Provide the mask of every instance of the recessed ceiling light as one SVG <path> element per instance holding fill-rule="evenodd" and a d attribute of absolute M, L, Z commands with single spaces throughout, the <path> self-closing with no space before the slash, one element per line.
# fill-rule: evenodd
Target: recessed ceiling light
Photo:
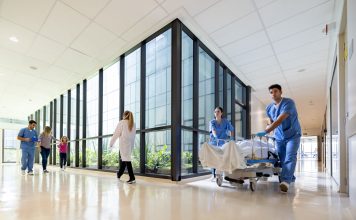
<path fill-rule="evenodd" d="M 14 36 L 13 36 L 8 39 L 11 41 L 17 43 L 19 40 Z"/>
<path fill-rule="evenodd" d="M 30 66 L 30 69 L 35 70 L 39 69 L 38 68 L 34 66 Z"/>
<path fill-rule="evenodd" d="M 299 69 L 298 72 L 303 72 L 307 69 L 302 68 L 304 69 Z"/>

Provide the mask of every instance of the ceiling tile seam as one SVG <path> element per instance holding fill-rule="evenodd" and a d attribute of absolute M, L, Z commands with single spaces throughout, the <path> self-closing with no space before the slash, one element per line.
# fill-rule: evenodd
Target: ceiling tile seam
<path fill-rule="evenodd" d="M 288 38 L 293 36 L 294 35 L 298 34 L 311 30 L 315 28 L 320 27 L 320 32 L 322 32 L 322 26 L 320 26 L 324 24 L 323 23 L 319 23 L 317 24 L 309 27 L 296 32 L 292 33 L 281 38 L 277 39 L 271 42 L 276 43 L 277 43 Z"/>
<path fill-rule="evenodd" d="M 243 55 L 247 53 L 249 53 L 256 50 L 260 49 L 269 45 L 271 44 L 267 43 L 265 44 L 264 44 L 256 48 L 250 49 L 238 54 L 231 56 L 232 59 L 239 56 Z M 224 49 L 222 48 L 221 48 L 222 50 Z"/>
<path fill-rule="evenodd" d="M 1 16 L 0 17 L 0 18 L 10 23 L 12 23 L 12 24 L 20 27 L 27 30 L 28 31 L 34 34 L 35 34 L 39 33 L 32 30 L 27 27 L 20 24 L 14 22 L 5 17 Z"/>
<path fill-rule="evenodd" d="M 98 12 L 92 19 L 87 16 L 79 11 L 72 7 L 66 3 L 60 0 L 57 1 L 61 1 L 64 4 L 72 9 L 85 17 L 92 22 L 89 24 L 94 23 L 98 25 L 102 28 L 109 32 L 121 40 L 124 40 L 122 41 L 126 42 L 126 40 L 122 39 L 120 36 L 113 32 L 109 29 L 101 25 L 96 22 L 95 21 L 95 20 L 100 13 L 110 4 L 113 0 L 108 1 L 104 7 L 100 10 Z M 85 30 L 87 27 L 84 29 Z"/>
<path fill-rule="evenodd" d="M 332 0 L 327 0 L 325 1 L 320 3 L 314 6 L 307 9 L 296 14 L 286 18 L 282 20 L 272 24 L 268 26 L 265 26 L 269 28 L 281 23 L 282 23 L 291 19 L 297 16 L 301 15 L 314 9 L 330 2 Z"/>
<path fill-rule="evenodd" d="M 270 5 L 276 2 L 278 0 L 274 0 L 264 5 L 257 9 L 261 9 L 268 6 L 269 5 Z M 257 1 L 255 0 L 254 0 L 252 1 Z M 255 2 L 256 6 L 257 6 L 257 5 Z"/>
<path fill-rule="evenodd" d="M 74 8 L 70 5 L 62 0 L 56 0 L 59 1 L 63 4 L 75 11 L 81 15 L 87 18 L 87 19 L 93 21 L 91 20 L 95 20 L 95 19 L 98 15 L 99 14 L 103 11 L 103 9 L 107 7 L 108 4 L 112 2 L 112 0 L 107 2 L 103 8 L 98 11 L 96 15 L 92 18 L 91 18 L 85 14 L 75 8 Z"/>
<path fill-rule="evenodd" d="M 190 15 L 194 18 L 201 14 L 209 9 L 213 7 L 219 3 L 223 1 L 221 0 L 219 0 L 217 1 L 208 7 L 199 12 L 194 15 Z"/>
<path fill-rule="evenodd" d="M 0 50 L 1 49 L 7 50 L 13 52 L 17 54 L 22 54 L 20 55 L 27 57 L 25 58 L 30 58 L 35 60 L 41 63 L 45 63 L 47 65 L 51 65 L 51 64 L 47 62 L 36 58 L 28 55 L 24 53 L 19 52 L 11 49 L 0 46 Z M 8 67 L 5 68 L 9 69 Z"/>
<path fill-rule="evenodd" d="M 309 66 L 317 63 L 322 63 L 324 60 L 327 64 L 327 60 L 329 59 L 322 59 L 318 60 L 314 62 L 307 63 L 305 66 Z M 284 69 L 283 75 L 284 73 L 285 72 L 292 71 L 300 68 L 286 68 L 288 69 Z"/>
<path fill-rule="evenodd" d="M 132 26 L 128 28 L 124 31 L 122 33 L 120 36 L 121 38 L 125 40 L 125 42 L 129 42 L 121 36 L 125 35 L 124 34 L 131 30 L 138 24 L 148 16 L 154 11 L 158 8 L 162 8 L 160 7 L 162 6 L 158 5 L 157 6 L 152 9 L 152 10 L 147 13 L 142 17 L 140 18 L 142 19 L 137 20 Z M 164 18 L 167 18 L 165 17 L 169 16 L 168 12 Z"/>
<path fill-rule="evenodd" d="M 281 65 L 279 60 L 277 56 L 277 54 L 274 48 L 270 37 L 267 31 L 266 26 L 263 20 L 259 10 L 258 11 L 257 6 L 255 2 L 254 1 L 252 2 L 256 10 L 256 12 L 259 18 L 263 28 L 264 28 L 264 31 L 271 46 L 271 48 L 275 57 L 276 60 L 279 68 L 284 79 L 287 85 L 287 87 L 292 97 L 294 98 L 293 92 L 291 91 L 291 87 L 290 87 L 288 82 L 287 81 L 286 76 L 285 76 Z M 303 125 L 303 123 L 301 120 L 301 124 Z"/>
<path fill-rule="evenodd" d="M 249 13 L 243 16 L 236 19 L 234 19 L 230 22 L 221 27 L 220 27 L 213 31 L 208 34 L 211 35 L 221 30 L 234 23 L 247 17 L 256 12 L 256 10 L 254 10 Z"/>
<path fill-rule="evenodd" d="M 231 56 L 232 59 L 246 54 L 252 52 L 256 50 L 258 50 L 271 44 L 267 43 L 265 44 L 264 44 L 256 48 L 250 49 L 251 50 L 247 50 L 239 54 L 238 54 Z"/>
<path fill-rule="evenodd" d="M 53 41 L 61 45 L 66 47 L 67 49 L 67 46 L 62 44 L 61 42 L 56 41 L 56 40 L 43 35 L 42 34 L 38 32 L 34 32 L 33 30 L 27 28 L 27 27 L 20 24 L 18 24 L 7 19 L 8 18 L 1 17 L 1 19 L 6 20 L 8 22 L 21 27 L 34 34 L 35 36 L 33 41 L 30 45 L 28 50 L 30 50 L 33 46 L 34 42 L 37 40 L 38 36 L 40 36 L 47 39 L 51 41 Z M 38 59 L 28 55 L 29 51 L 23 52 L 25 53 L 19 52 L 11 49 L 5 48 L 13 52 L 15 52 L 26 56 L 29 57 L 36 59 L 39 61 L 43 62 L 45 62 Z M 42 27 L 38 30 L 40 31 Z"/>
<path fill-rule="evenodd" d="M 234 40 L 230 42 L 224 44 L 218 47 L 222 48 L 228 46 L 237 42 L 245 39 L 251 37 L 251 36 L 260 32 L 264 29 L 263 28 L 261 29 L 260 29 L 248 35 Z M 216 42 L 215 39 L 214 41 Z"/>
<path fill-rule="evenodd" d="M 267 55 L 269 56 L 264 56 L 258 59 L 251 61 L 248 62 L 241 65 L 237 64 L 238 65 L 241 67 L 247 66 L 252 64 L 256 62 L 258 62 L 262 60 L 266 60 L 265 59 L 273 57 L 275 55 Z"/>
<path fill-rule="evenodd" d="M 67 48 L 73 49 L 78 52 L 80 50 L 75 49 L 72 47 L 74 42 L 80 37 L 83 32 L 87 30 L 90 25 L 94 23 L 98 25 L 102 28 L 106 30 L 121 40 L 123 40 L 125 43 L 126 41 L 121 38 L 121 37 L 109 30 L 103 26 L 96 23 L 95 20 L 95 19 L 100 12 L 105 9 L 104 8 L 112 1 L 108 1 L 108 3 L 98 12 L 96 16 L 93 17 L 93 19 L 90 18 L 85 15 L 84 15 L 80 12 L 69 5 L 61 1 L 60 1 L 68 7 L 75 11 L 81 15 L 85 17 L 89 20 L 89 22 L 75 38 L 69 43 Z M 95 58 L 81 51 L 79 52 L 91 58 Z M 117 39 L 114 39 L 114 40 L 108 43 L 104 46 L 104 48 L 110 44 L 110 43 L 115 41 Z M 61 55 L 63 55 L 64 51 Z M 58 59 L 60 57 L 59 55 Z"/>
<path fill-rule="evenodd" d="M 155 0 L 162 10 L 165 11 L 165 12 L 168 16 L 170 14 L 166 8 L 161 4 L 158 4 L 160 3 L 156 1 L 158 0 Z M 164 3 L 163 1 L 162 3 Z"/>
<path fill-rule="evenodd" d="M 203 34 L 204 34 L 208 37 L 204 38 L 202 38 L 198 36 L 197 36 L 204 44 L 208 45 L 208 42 L 212 42 L 210 43 L 215 46 L 215 49 L 219 50 L 215 52 L 219 55 L 219 57 L 229 68 L 237 77 L 240 77 L 236 74 L 241 74 L 247 81 L 244 81 L 245 84 L 251 84 L 251 82 L 247 82 L 249 81 L 246 76 L 240 69 L 224 51 L 220 49 L 220 48 L 217 44 L 205 30 L 198 25 L 196 21 L 187 11 L 184 7 L 179 7 L 175 12 L 181 11 L 181 13 L 182 13 L 189 18 L 190 18 L 190 23 L 197 27 L 199 27 L 197 32 Z"/>
<path fill-rule="evenodd" d="M 48 13 L 40 26 L 39 30 L 38 28 L 37 34 L 40 34 L 40 32 L 42 29 L 44 25 L 48 19 L 48 18 L 53 11 L 53 10 L 56 5 L 58 1 L 55 1 L 52 5 L 49 11 L 48 12 Z"/>

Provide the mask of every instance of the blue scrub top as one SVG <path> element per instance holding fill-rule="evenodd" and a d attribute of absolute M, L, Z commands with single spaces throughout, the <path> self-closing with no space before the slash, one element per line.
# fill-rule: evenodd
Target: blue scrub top
<path fill-rule="evenodd" d="M 274 135 L 277 141 L 278 140 L 286 140 L 298 137 L 302 136 L 301 135 L 301 129 L 300 124 L 298 120 L 298 115 L 295 104 L 293 100 L 288 98 L 283 98 L 278 106 L 277 106 L 273 103 L 269 104 L 266 109 L 267 115 L 272 121 L 272 122 L 276 121 L 279 116 L 284 113 L 287 113 L 289 116 L 284 120 L 282 122 L 275 130 Z"/>
<path fill-rule="evenodd" d="M 234 131 L 234 129 L 230 121 L 224 118 L 223 117 L 220 123 L 219 123 L 214 119 L 210 121 L 209 125 L 210 139 L 209 144 L 217 146 L 221 146 L 226 142 L 222 141 L 218 141 L 218 144 L 216 139 L 213 135 L 212 131 L 215 130 L 217 135 L 217 139 L 221 139 L 225 140 L 229 138 L 229 134 L 228 136 L 229 131 Z"/>
<path fill-rule="evenodd" d="M 19 132 L 18 136 L 20 137 L 27 138 L 34 138 L 38 139 L 37 133 L 36 130 L 30 130 L 27 128 L 22 128 Z M 21 141 L 20 147 L 21 149 L 28 148 L 35 148 L 35 142 L 31 141 L 29 142 Z"/>

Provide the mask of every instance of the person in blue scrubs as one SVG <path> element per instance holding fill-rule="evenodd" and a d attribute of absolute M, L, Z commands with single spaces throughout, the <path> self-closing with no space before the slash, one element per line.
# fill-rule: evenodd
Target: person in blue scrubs
<path fill-rule="evenodd" d="M 21 164 L 22 164 L 21 168 L 22 174 L 25 174 L 26 167 L 29 175 L 33 175 L 33 166 L 34 162 L 35 148 L 36 142 L 38 142 L 38 136 L 35 127 L 37 123 L 33 120 L 30 120 L 29 123 L 28 127 L 24 128 L 21 129 L 18 134 L 17 139 L 21 141 L 20 147 L 22 151 Z"/>
<path fill-rule="evenodd" d="M 232 141 L 234 138 L 234 129 L 230 121 L 223 117 L 223 108 L 221 107 L 216 107 L 214 111 L 214 115 L 215 117 L 214 119 L 210 121 L 209 125 L 210 139 L 209 144 L 215 146 L 221 147 L 226 141 L 227 140 L 231 139 Z M 214 180 L 216 176 L 215 171 L 215 169 L 212 169 L 212 180 Z"/>
<path fill-rule="evenodd" d="M 287 192 L 289 188 L 290 183 L 295 181 L 295 177 L 294 174 L 296 165 L 297 157 L 297 152 L 299 148 L 301 135 L 301 129 L 300 124 L 298 120 L 298 115 L 297 110 L 295 104 L 293 100 L 289 98 L 282 97 L 282 89 L 280 85 L 274 84 L 268 88 L 273 101 L 273 103 L 269 104 L 266 109 L 267 116 L 269 117 L 271 123 L 267 126 L 265 130 L 256 134 L 258 136 L 264 136 L 268 133 L 274 130 L 274 136 L 276 140 L 276 145 L 278 153 L 282 168 L 282 171 L 280 175 L 280 188 L 281 192 Z"/>

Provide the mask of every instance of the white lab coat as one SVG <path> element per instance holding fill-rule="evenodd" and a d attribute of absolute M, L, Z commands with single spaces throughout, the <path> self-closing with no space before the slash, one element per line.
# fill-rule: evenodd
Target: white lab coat
<path fill-rule="evenodd" d="M 133 130 L 129 131 L 128 122 L 128 120 L 120 120 L 116 128 L 110 143 L 110 147 L 114 147 L 113 146 L 118 138 L 119 138 L 119 149 L 122 161 L 131 161 L 131 156 L 135 141 L 136 129 L 134 124 L 132 129 Z"/>

